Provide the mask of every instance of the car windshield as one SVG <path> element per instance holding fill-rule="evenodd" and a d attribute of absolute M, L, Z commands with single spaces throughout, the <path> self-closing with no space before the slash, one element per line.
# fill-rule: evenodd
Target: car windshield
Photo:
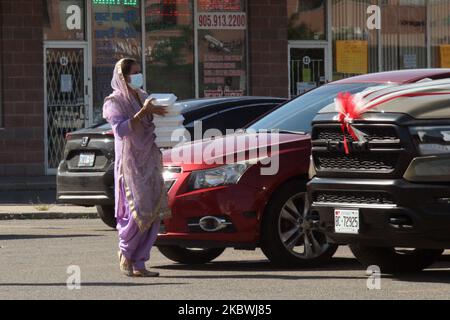
<path fill-rule="evenodd" d="M 257 131 L 268 130 L 278 130 L 281 132 L 298 132 L 311 133 L 311 123 L 318 112 L 333 102 L 339 92 L 349 92 L 354 94 L 365 90 L 369 88 L 378 87 L 382 88 L 387 86 L 374 83 L 357 83 L 355 84 L 329 84 L 308 92 L 296 98 L 279 108 L 264 117 L 251 125 L 247 130 L 253 130 Z"/>

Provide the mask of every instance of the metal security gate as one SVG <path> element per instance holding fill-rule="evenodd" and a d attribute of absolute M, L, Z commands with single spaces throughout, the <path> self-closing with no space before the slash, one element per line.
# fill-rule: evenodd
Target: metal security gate
<path fill-rule="evenodd" d="M 302 94 L 310 90 L 320 86 L 328 82 L 331 78 L 328 72 L 329 63 L 327 60 L 327 51 L 325 46 L 303 45 L 297 45 L 289 44 L 289 62 L 290 94 L 291 98 Z"/>
<path fill-rule="evenodd" d="M 66 134 L 87 127 L 89 111 L 88 105 L 87 68 L 85 47 L 53 47 L 45 46 L 45 62 L 46 116 L 46 162 L 47 174 L 55 174 L 59 164 L 63 157 Z"/>

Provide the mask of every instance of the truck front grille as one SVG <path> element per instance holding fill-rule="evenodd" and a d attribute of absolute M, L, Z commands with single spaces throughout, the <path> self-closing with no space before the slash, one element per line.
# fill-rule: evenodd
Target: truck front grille
<path fill-rule="evenodd" d="M 380 176 L 401 177 L 406 169 L 405 166 L 410 162 L 411 154 L 411 143 L 407 141 L 409 135 L 405 135 L 402 130 L 405 130 L 393 124 L 378 124 L 358 122 L 352 125 L 364 138 L 359 141 L 354 141 L 348 133 L 345 135 L 350 149 L 350 153 L 346 155 L 344 145 L 344 134 L 339 123 L 334 122 L 327 124 L 314 124 L 312 133 L 313 159 L 316 170 L 319 177 L 369 177 L 373 178 L 373 174 Z"/>
<path fill-rule="evenodd" d="M 398 136 L 395 129 L 390 127 L 359 127 L 359 130 L 364 134 L 367 141 L 389 141 L 393 142 L 398 141 Z M 316 134 L 315 139 L 319 140 L 330 141 L 343 141 L 343 133 L 340 127 L 332 126 L 334 127 L 324 127 L 317 131 Z M 346 137 L 349 142 L 353 142 L 353 138 L 346 132 Z"/>
<path fill-rule="evenodd" d="M 376 171 L 391 172 L 395 170 L 395 167 L 398 160 L 398 154 L 357 154 L 343 155 L 339 153 L 334 153 L 330 154 L 318 154 L 316 157 L 317 170 L 340 171 Z"/>
<path fill-rule="evenodd" d="M 383 205 L 395 205 L 395 201 L 392 196 L 386 193 L 382 192 L 354 192 L 332 191 L 318 191 L 313 194 L 313 199 L 314 203 L 331 204 L 360 204 Z"/>

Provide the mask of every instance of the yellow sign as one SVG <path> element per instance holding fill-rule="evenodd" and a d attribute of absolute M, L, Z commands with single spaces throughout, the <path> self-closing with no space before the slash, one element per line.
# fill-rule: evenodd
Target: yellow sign
<path fill-rule="evenodd" d="M 338 73 L 353 74 L 364 74 L 368 73 L 368 41 L 352 40 L 336 40 L 336 68 Z"/>
<path fill-rule="evenodd" d="M 448 45 L 441 45 L 440 48 L 440 60 L 441 68 L 450 68 L 450 45 L 446 44 Z"/>

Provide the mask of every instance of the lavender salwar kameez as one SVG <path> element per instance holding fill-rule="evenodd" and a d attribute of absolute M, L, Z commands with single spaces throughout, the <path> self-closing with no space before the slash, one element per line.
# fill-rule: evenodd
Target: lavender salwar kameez
<path fill-rule="evenodd" d="M 155 221 L 149 231 L 142 233 L 139 228 L 132 215 L 127 200 L 123 178 L 120 173 L 120 169 L 122 162 L 120 151 L 115 159 L 115 178 L 116 184 L 115 188 L 116 192 L 116 209 L 117 229 L 119 233 L 119 248 L 127 260 L 132 261 L 134 269 L 139 270 L 145 269 L 145 262 L 150 259 L 150 252 L 157 238 L 160 225 L 160 220 Z M 129 120 L 123 119 L 111 124 L 115 133 L 115 150 L 122 150 L 122 137 L 126 136 L 130 131 Z"/>
<path fill-rule="evenodd" d="M 146 116 L 138 125 L 132 126 L 130 121 L 139 110 L 148 95 L 143 91 L 138 91 L 139 101 L 129 91 L 122 73 L 119 61 L 114 72 L 112 83 L 114 91 L 105 101 L 103 114 L 105 119 L 111 124 L 115 138 L 115 214 L 118 223 L 117 228 L 119 236 L 119 247 L 124 257 L 132 263 L 135 270 L 145 270 L 145 262 L 149 260 L 151 249 L 157 237 L 161 220 L 169 218 L 171 214 L 167 201 L 167 196 L 162 175 L 162 161 L 161 152 L 155 144 L 155 129 L 152 116 Z"/>

